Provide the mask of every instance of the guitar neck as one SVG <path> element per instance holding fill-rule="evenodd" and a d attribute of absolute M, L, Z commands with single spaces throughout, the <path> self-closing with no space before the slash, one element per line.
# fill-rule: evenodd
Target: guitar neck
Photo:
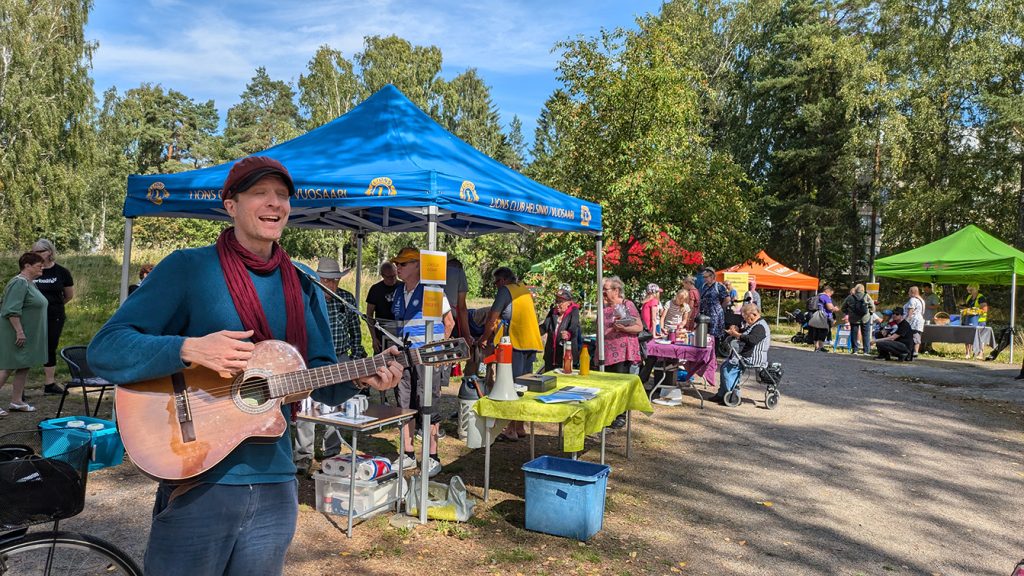
<path fill-rule="evenodd" d="M 273 399 L 312 391 L 316 389 L 373 375 L 381 368 L 386 366 L 391 361 L 396 361 L 404 367 L 408 367 L 409 363 L 405 354 L 395 356 L 382 353 L 371 357 L 322 367 L 269 376 L 267 379 L 269 391 Z M 410 350 L 414 364 L 418 362 L 418 354 L 417 350 Z"/>

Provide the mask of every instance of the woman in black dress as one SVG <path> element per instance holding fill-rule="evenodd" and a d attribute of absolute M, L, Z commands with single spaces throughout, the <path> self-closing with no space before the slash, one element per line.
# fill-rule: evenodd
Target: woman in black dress
<path fill-rule="evenodd" d="M 578 366 L 580 350 L 582 343 L 579 315 L 579 305 L 573 301 L 569 286 L 562 285 L 556 295 L 556 300 L 545 319 L 540 325 L 540 331 L 542 335 L 547 334 L 548 338 L 543 353 L 544 366 L 542 372 L 546 372 L 562 366 L 565 341 L 570 343 L 574 366 Z"/>
<path fill-rule="evenodd" d="M 43 275 L 34 280 L 35 285 L 48 301 L 47 316 L 47 361 L 44 365 L 45 385 L 44 392 L 54 394 L 62 394 L 62 389 L 55 383 L 56 357 L 60 338 L 66 319 L 65 306 L 74 296 L 74 282 L 70 272 L 55 261 L 56 255 L 55 247 L 50 240 L 43 238 L 36 241 L 32 247 L 31 251 L 41 256 L 44 261 Z"/>

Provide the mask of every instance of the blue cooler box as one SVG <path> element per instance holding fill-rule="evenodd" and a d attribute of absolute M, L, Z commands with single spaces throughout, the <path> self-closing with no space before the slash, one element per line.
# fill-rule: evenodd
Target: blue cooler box
<path fill-rule="evenodd" d="M 541 456 L 521 466 L 525 474 L 526 529 L 539 532 L 586 541 L 602 528 L 607 482 L 610 466 L 549 456 Z"/>
<path fill-rule="evenodd" d="M 84 416 L 69 416 L 55 419 L 46 420 L 39 423 L 39 428 L 46 430 L 69 430 L 67 423 L 74 420 L 84 421 L 87 427 L 90 424 L 103 424 L 103 429 L 92 431 L 93 441 L 93 454 L 89 466 L 90 472 L 110 466 L 115 466 L 122 463 L 124 455 L 124 447 L 114 421 Z M 43 456 L 51 456 L 50 451 L 58 453 L 64 449 L 58 446 L 52 448 L 50 444 L 57 443 L 55 438 L 53 442 L 46 441 L 52 436 L 48 434 L 44 436 Z M 73 430 L 86 430 L 82 427 Z"/>

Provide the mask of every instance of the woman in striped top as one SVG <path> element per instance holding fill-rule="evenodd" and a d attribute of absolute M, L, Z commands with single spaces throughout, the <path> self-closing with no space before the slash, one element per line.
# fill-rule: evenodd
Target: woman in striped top
<path fill-rule="evenodd" d="M 745 366 L 760 368 L 768 366 L 767 352 L 770 346 L 770 328 L 768 324 L 761 316 L 760 310 L 752 302 L 742 305 L 741 314 L 744 320 L 744 326 L 741 330 L 732 325 L 727 329 L 727 333 L 736 338 L 740 346 L 739 352 L 733 354 L 720 366 L 720 382 L 719 391 L 710 399 L 724 405 L 724 397 L 727 393 L 735 388 L 744 367 L 740 365 L 741 358 Z"/>

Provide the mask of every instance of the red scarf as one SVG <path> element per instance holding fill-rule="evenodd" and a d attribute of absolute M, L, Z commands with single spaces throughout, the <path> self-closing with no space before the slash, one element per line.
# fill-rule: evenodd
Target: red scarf
<path fill-rule="evenodd" d="M 223 273 L 236 310 L 245 329 L 254 331 L 253 341 L 257 342 L 273 338 L 264 310 L 247 269 L 264 275 L 280 268 L 287 317 L 286 340 L 298 349 L 305 359 L 307 352 L 307 336 L 302 294 L 298 273 L 284 249 L 274 242 L 270 259 L 265 261 L 242 246 L 235 237 L 234 227 L 229 227 L 222 232 L 217 241 L 216 246 Z"/>

